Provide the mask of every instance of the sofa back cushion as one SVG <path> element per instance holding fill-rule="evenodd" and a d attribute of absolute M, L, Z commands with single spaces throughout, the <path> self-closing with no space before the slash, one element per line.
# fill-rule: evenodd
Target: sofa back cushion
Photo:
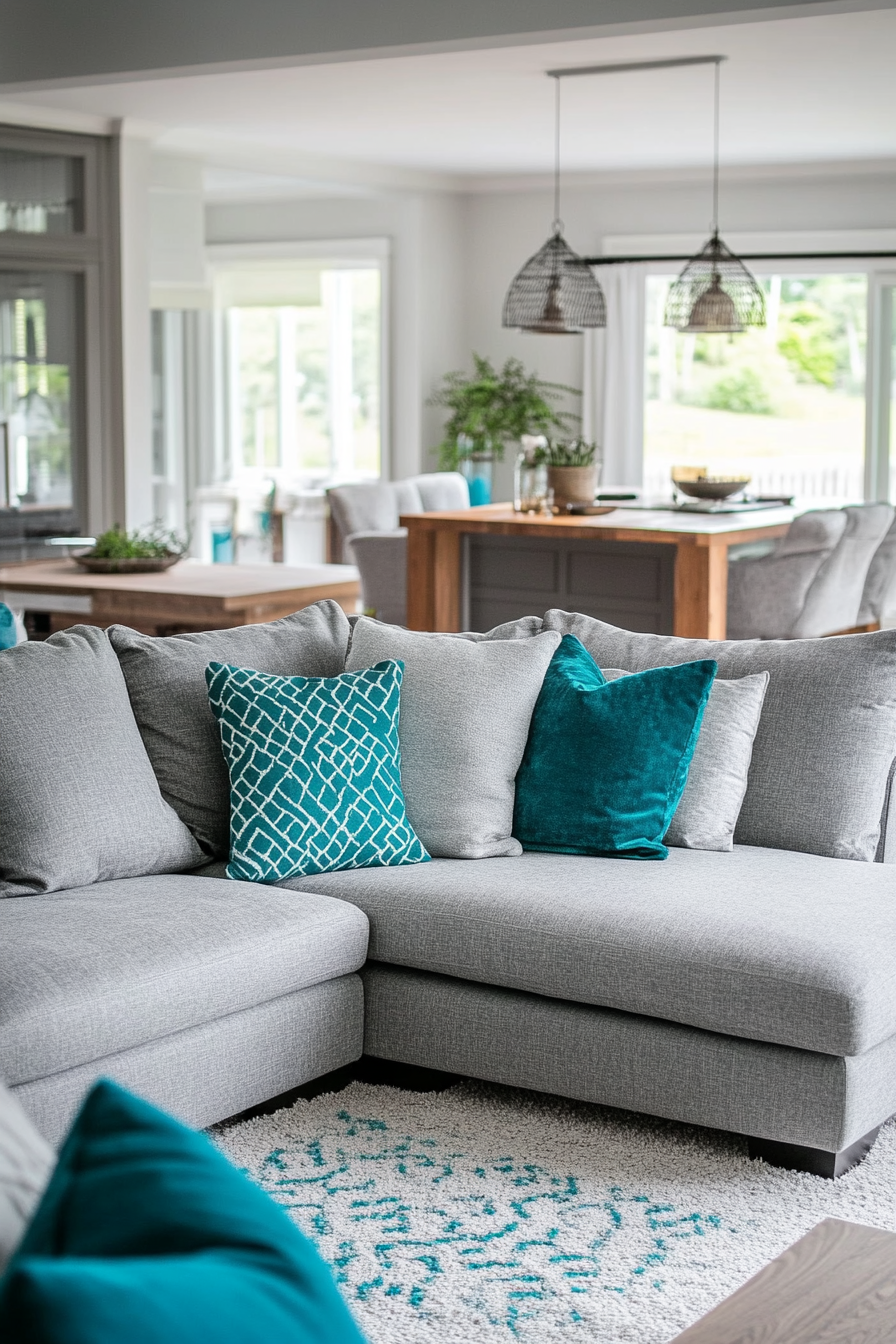
<path fill-rule="evenodd" d="M 544 616 L 544 628 L 577 635 L 599 665 L 632 671 L 711 657 L 718 663 L 718 678 L 732 680 L 768 670 L 770 680 L 752 756 L 748 787 L 735 834 L 736 843 L 794 850 L 853 860 L 874 861 L 878 849 L 889 776 L 896 752 L 896 630 L 819 640 L 714 641 L 629 632 L 586 616 L 554 610 Z"/>
<path fill-rule="evenodd" d="M 113 879 L 184 870 L 201 862 L 201 850 L 171 807 L 163 800 L 129 703 L 127 688 L 118 661 L 103 631 L 83 625 L 54 635 L 44 642 L 28 642 L 3 651 L 0 666 L 0 897 L 56 891 Z"/>
<path fill-rule="evenodd" d="M 159 638 L 143 635 L 123 626 L 112 626 L 108 635 L 121 664 L 136 719 L 164 797 L 211 857 L 227 857 L 230 832 L 230 796 L 228 772 L 222 751 L 218 726 L 208 702 L 205 671 L 211 661 L 283 676 L 331 677 L 342 673 L 349 639 L 349 620 L 335 601 L 324 601 L 277 621 L 261 625 Z"/>
<path fill-rule="evenodd" d="M 456 636 L 414 632 L 362 618 L 355 624 L 346 669 L 353 672 L 393 658 L 404 662 L 399 729 L 402 783 L 409 822 L 431 856 L 451 858 L 482 858 L 520 855 L 522 846 L 512 835 L 515 778 L 523 756 L 532 715 L 550 661 L 561 640 L 554 632 L 521 639 L 467 640 Z"/>

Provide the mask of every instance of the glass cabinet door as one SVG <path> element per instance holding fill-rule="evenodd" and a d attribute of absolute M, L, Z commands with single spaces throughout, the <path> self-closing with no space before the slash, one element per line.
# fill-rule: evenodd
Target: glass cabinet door
<path fill-rule="evenodd" d="M 83 232 L 83 161 L 80 157 L 0 147 L 0 233 L 58 234 L 73 234 Z"/>
<path fill-rule="evenodd" d="M 77 491 L 73 464 L 77 460 L 79 371 L 77 358 L 80 277 L 72 272 L 0 270 L 0 491 L 0 507 L 30 510 L 69 512 L 75 508 Z"/>

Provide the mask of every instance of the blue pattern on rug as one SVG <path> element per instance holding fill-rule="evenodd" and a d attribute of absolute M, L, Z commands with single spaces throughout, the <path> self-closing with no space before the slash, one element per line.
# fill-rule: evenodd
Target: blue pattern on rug
<path fill-rule="evenodd" d="M 440 1139 L 391 1132 L 384 1120 L 337 1111 L 341 1131 L 272 1150 L 250 1174 L 292 1215 L 328 1257 L 348 1301 L 372 1305 L 376 1298 L 399 1299 L 427 1317 L 431 1294 L 445 1273 L 456 1278 L 464 1305 L 515 1337 L 549 1306 L 552 1324 L 581 1322 L 585 1303 L 596 1294 L 626 1295 L 636 1283 L 663 1293 L 668 1255 L 682 1243 L 710 1238 L 723 1227 L 719 1215 L 656 1201 L 647 1193 L 610 1184 L 600 1198 L 582 1190 L 575 1174 L 516 1159 L 512 1154 L 485 1161 L 451 1149 Z M 622 1233 L 638 1247 L 621 1275 L 617 1256 L 612 1270 L 604 1264 L 607 1249 Z"/>

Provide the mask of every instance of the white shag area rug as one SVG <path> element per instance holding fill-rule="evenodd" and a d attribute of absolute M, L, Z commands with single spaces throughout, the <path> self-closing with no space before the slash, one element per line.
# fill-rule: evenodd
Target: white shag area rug
<path fill-rule="evenodd" d="M 723 1134 L 510 1089 L 467 1083 L 433 1095 L 355 1083 L 344 1090 L 215 1132 L 220 1148 L 281 1204 L 327 1259 L 356 1318 L 372 1344 L 567 1344 L 585 1340 L 609 1344 L 661 1344 L 692 1323 L 805 1232 L 828 1215 L 896 1231 L 896 1124 L 887 1125 L 866 1161 L 835 1183 L 749 1161 L 744 1142 Z"/>

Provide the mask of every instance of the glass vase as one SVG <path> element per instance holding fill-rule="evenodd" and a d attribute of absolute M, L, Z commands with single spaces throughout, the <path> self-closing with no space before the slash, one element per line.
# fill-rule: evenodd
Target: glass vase
<path fill-rule="evenodd" d="M 537 514 L 544 511 L 548 502 L 548 471 L 544 463 L 534 464 L 526 452 L 521 452 L 516 460 L 514 476 L 514 508 L 516 512 Z"/>
<path fill-rule="evenodd" d="M 493 457 L 490 453 L 475 453 L 462 459 L 460 463 L 460 469 L 468 483 L 471 507 L 490 504 L 492 495 Z"/>

